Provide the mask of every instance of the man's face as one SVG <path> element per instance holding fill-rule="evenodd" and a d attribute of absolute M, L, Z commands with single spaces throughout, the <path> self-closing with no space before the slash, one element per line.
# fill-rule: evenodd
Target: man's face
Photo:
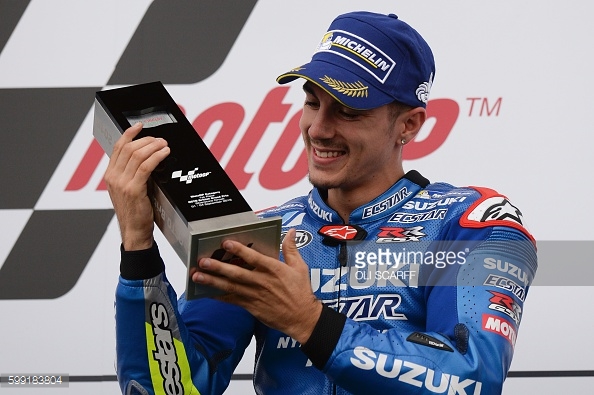
<path fill-rule="evenodd" d="M 315 186 L 328 189 L 338 188 L 345 192 L 359 191 L 363 193 L 378 190 L 380 194 L 401 176 L 398 172 L 400 157 L 400 150 L 396 143 L 399 135 L 388 105 L 371 110 L 356 110 L 343 106 L 321 88 L 310 82 L 306 82 L 303 88 L 306 95 L 300 127 L 307 151 L 310 182 Z"/>

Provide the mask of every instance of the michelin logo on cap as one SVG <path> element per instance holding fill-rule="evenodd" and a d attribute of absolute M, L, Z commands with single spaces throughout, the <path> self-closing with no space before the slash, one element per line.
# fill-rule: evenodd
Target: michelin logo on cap
<path fill-rule="evenodd" d="M 360 37 L 342 30 L 333 30 L 326 33 L 323 37 L 316 52 L 329 52 L 335 54 L 353 62 L 371 75 L 383 84 L 389 76 L 396 64 L 390 57 L 372 44 Z"/>

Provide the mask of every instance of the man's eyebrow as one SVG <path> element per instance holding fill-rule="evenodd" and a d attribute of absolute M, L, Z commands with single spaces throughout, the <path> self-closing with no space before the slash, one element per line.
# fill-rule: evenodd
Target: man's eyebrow
<path fill-rule="evenodd" d="M 312 86 L 311 82 L 307 81 L 303 84 L 303 89 L 305 92 L 314 96 L 316 96 L 312 87 Z"/>

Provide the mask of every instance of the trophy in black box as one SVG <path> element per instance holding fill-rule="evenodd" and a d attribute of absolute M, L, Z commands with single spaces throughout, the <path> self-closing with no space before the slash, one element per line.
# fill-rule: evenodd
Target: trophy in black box
<path fill-rule="evenodd" d="M 153 82 L 128 87 L 96 92 L 93 134 L 106 153 L 111 156 L 115 143 L 127 128 L 139 121 L 143 123 L 143 129 L 137 138 L 151 136 L 165 138 L 170 148 L 170 154 L 153 172 L 149 185 L 149 191 L 155 214 L 155 222 L 188 269 L 195 267 L 200 258 L 209 257 L 235 264 L 239 259 L 227 256 L 221 248 L 221 242 L 225 239 L 234 239 L 268 256 L 279 257 L 281 220 L 277 217 L 264 219 L 257 217 L 213 155 L 160 82 Z M 188 274 L 186 284 L 186 299 L 192 299 L 220 294 L 218 290 L 193 283 Z"/>

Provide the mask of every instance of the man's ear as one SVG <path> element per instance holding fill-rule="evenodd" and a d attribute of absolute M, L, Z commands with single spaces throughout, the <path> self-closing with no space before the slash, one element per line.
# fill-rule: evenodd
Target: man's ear
<path fill-rule="evenodd" d="M 401 138 L 400 140 L 406 143 L 414 139 L 420 130 L 426 119 L 426 110 L 421 107 L 416 107 L 402 114 L 403 118 L 404 128 L 401 134 Z"/>

